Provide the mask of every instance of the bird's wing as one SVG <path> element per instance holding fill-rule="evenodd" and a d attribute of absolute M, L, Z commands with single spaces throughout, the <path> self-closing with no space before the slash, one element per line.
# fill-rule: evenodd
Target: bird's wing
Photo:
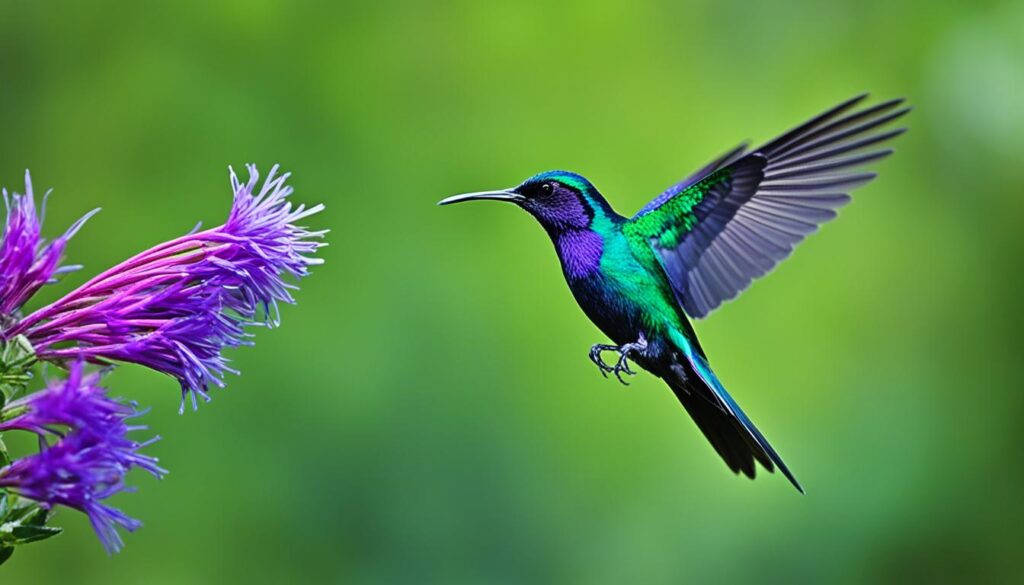
<path fill-rule="evenodd" d="M 788 255 L 803 238 L 836 215 L 836 209 L 849 201 L 848 191 L 873 179 L 876 174 L 853 172 L 849 169 L 889 156 L 893 150 L 872 148 L 904 132 L 905 128 L 883 130 L 879 128 L 910 111 L 901 98 L 851 112 L 867 95 L 858 96 L 834 107 L 748 154 L 741 146 L 670 189 L 642 209 L 623 227 L 628 233 L 649 240 L 685 312 L 695 318 L 704 317 L 726 300 L 734 298 L 756 278 L 764 275 Z"/>
<path fill-rule="evenodd" d="M 681 181 L 671 186 L 655 199 L 647 203 L 635 216 L 639 217 L 645 215 L 649 212 L 655 210 L 684 190 L 691 187 L 715 171 L 736 161 L 746 153 L 749 144 L 744 142 L 693 173 Z"/>

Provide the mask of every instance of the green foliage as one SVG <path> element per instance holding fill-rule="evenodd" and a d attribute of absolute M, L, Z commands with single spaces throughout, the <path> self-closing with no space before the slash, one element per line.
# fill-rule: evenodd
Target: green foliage
<path fill-rule="evenodd" d="M 14 551 L 14 547 L 10 546 L 2 546 L 0 549 L 0 565 L 2 565 L 12 556 Z"/>
<path fill-rule="evenodd" d="M 23 391 L 31 378 L 31 368 L 36 360 L 34 350 L 30 342 L 23 336 L 18 336 L 7 342 L 0 340 L 0 409 L 4 406 L 5 402 L 13 398 Z"/>
<path fill-rule="evenodd" d="M 33 502 L 18 497 L 0 489 L 0 564 L 10 558 L 16 546 L 41 541 L 61 533 L 61 528 L 46 525 L 52 513 Z"/>

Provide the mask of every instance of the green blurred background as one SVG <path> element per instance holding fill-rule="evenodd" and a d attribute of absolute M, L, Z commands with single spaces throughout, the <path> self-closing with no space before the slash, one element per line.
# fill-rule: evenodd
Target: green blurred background
<path fill-rule="evenodd" d="M 329 206 L 308 224 L 332 229 L 323 265 L 304 283 L 280 330 L 257 332 L 257 347 L 231 353 L 243 373 L 197 412 L 179 416 L 176 382 L 136 367 L 123 367 L 108 380 L 117 393 L 154 407 L 145 420 L 164 438 L 152 450 L 172 472 L 163 482 L 133 474 L 138 492 L 117 497 L 117 504 L 146 523 L 118 557 L 107 558 L 83 515 L 62 511 L 63 537 L 21 548 L 0 573 L 4 583 L 363 583 L 1002 582 L 1021 579 L 1022 469 L 1020 318 L 1024 198 L 1024 5 L 1019 2 L 872 2 L 672 2 L 358 3 L 275 2 L 53 3 L 2 2 L 0 39 L 0 183 L 20 191 L 23 168 L 31 168 L 38 192 L 53 187 L 45 230 L 52 236 L 93 206 L 104 208 L 74 240 L 67 257 L 88 267 L 36 301 L 43 301 L 129 254 L 225 216 L 230 203 L 226 166 L 279 162 L 293 173 L 297 199 Z M 587 174 L 623 213 L 631 213 L 667 186 L 745 137 L 760 142 L 864 89 L 881 98 L 906 95 L 916 107 L 896 155 L 878 166 L 882 178 L 856 194 L 854 204 L 764 281 L 696 326 L 717 372 L 802 480 L 809 494 L 802 498 L 778 475 L 751 482 L 731 475 L 664 386 L 644 374 L 627 389 L 599 376 L 585 354 L 602 337 L 573 304 L 547 239 L 527 215 L 499 204 L 440 209 L 433 203 L 451 193 L 508 186 L 539 170 L 566 168 Z"/>

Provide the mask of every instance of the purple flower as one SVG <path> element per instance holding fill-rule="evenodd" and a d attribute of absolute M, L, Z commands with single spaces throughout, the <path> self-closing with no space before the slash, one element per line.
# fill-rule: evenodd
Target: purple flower
<path fill-rule="evenodd" d="M 233 372 L 222 354 L 223 348 L 251 344 L 246 326 L 278 324 L 277 303 L 294 303 L 290 292 L 295 286 L 286 280 L 307 276 L 309 266 L 322 262 L 311 255 L 323 244 L 317 241 L 326 231 L 309 231 L 296 223 L 322 210 L 323 206 L 294 206 L 287 199 L 293 190 L 285 184 L 289 174 L 274 177 L 278 167 L 274 166 L 259 192 L 255 192 L 259 176 L 255 166 L 249 165 L 249 181 L 243 185 L 231 170 L 234 202 L 227 222 L 222 226 L 189 234 L 147 250 L 102 273 L 58 301 L 31 314 L 10 329 L 6 336 L 25 335 L 35 348 L 38 358 L 58 362 L 81 359 L 97 363 L 116 361 L 141 364 L 175 377 L 182 386 L 182 410 L 189 395 L 195 409 L 197 395 L 207 400 L 209 385 L 224 386 L 224 373 Z"/>
<path fill-rule="evenodd" d="M 25 181 L 25 194 L 2 192 L 7 215 L 0 243 L 0 316 L 10 316 L 43 285 L 52 281 L 57 274 L 77 270 L 79 266 L 59 266 L 66 243 L 78 230 L 87 219 L 98 210 L 91 212 L 74 223 L 62 236 L 47 244 L 41 237 L 41 218 L 35 207 L 30 175 L 26 170 Z"/>
<path fill-rule="evenodd" d="M 155 459 L 138 452 L 156 439 L 141 443 L 128 439 L 127 434 L 146 427 L 128 425 L 128 420 L 141 414 L 133 406 L 110 399 L 99 384 L 99 374 L 84 374 L 81 361 L 71 365 L 68 380 L 51 384 L 47 389 L 6 405 L 4 419 L 15 413 L 14 417 L 0 424 L 0 431 L 25 430 L 37 433 L 41 438 L 41 450 L 37 454 L 19 459 L 0 470 L 0 486 L 49 507 L 60 505 L 79 510 L 87 514 L 107 552 L 117 552 L 123 545 L 117 527 L 132 531 L 142 524 L 102 502 L 116 493 L 127 490 L 124 477 L 132 468 L 139 467 L 159 478 L 166 474 Z M 60 437 L 53 445 L 47 444 L 44 437 L 52 436 Z"/>

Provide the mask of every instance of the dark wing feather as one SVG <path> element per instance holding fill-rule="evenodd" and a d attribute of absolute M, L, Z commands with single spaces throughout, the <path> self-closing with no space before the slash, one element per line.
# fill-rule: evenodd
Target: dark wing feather
<path fill-rule="evenodd" d="M 836 215 L 836 209 L 849 201 L 848 191 L 872 180 L 875 174 L 851 172 L 852 168 L 882 159 L 894 151 L 870 148 L 902 133 L 905 129 L 882 131 L 878 128 L 906 114 L 910 108 L 900 107 L 901 98 L 847 113 L 867 96 L 858 96 L 837 106 L 745 155 L 741 146 L 670 189 L 642 209 L 625 228 L 649 239 L 685 311 L 693 317 L 704 317 L 723 302 L 735 297 L 755 279 L 765 274 L 786 257 L 803 238 Z"/>
<path fill-rule="evenodd" d="M 666 201 L 688 188 L 718 169 L 728 165 L 740 158 L 747 151 L 748 143 L 744 142 L 730 150 L 681 181 L 670 187 L 640 210 L 637 215 L 642 215 L 661 206 Z"/>

